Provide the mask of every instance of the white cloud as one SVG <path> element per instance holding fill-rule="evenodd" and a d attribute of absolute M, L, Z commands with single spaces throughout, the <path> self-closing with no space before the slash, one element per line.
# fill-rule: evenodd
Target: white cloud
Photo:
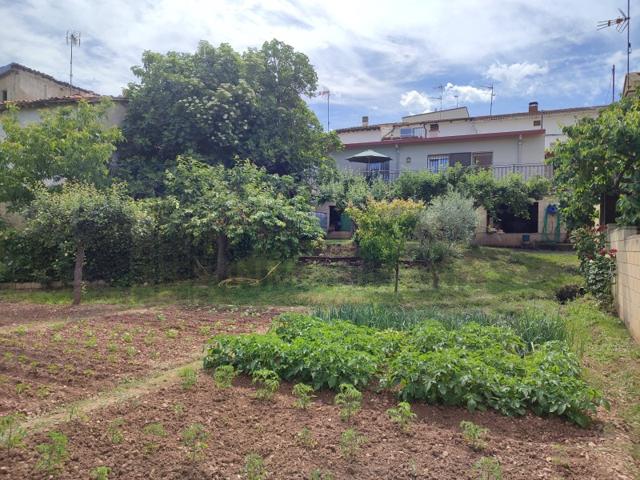
<path fill-rule="evenodd" d="M 532 88 L 532 82 L 535 82 L 536 78 L 545 75 L 549 72 L 548 66 L 525 62 L 519 63 L 514 63 L 509 65 L 497 62 L 490 66 L 486 73 L 487 77 L 502 84 L 501 86 L 508 91 L 530 91 Z"/>
<path fill-rule="evenodd" d="M 445 87 L 445 99 L 450 103 L 457 96 L 460 104 L 487 103 L 491 101 L 491 92 L 489 89 L 476 87 L 469 85 L 455 85 L 449 82 Z"/>
<path fill-rule="evenodd" d="M 412 113 L 418 112 L 421 113 L 435 110 L 437 104 L 435 103 L 433 99 L 428 96 L 424 93 L 419 92 L 416 90 L 411 90 L 402 94 L 400 98 L 400 105 L 407 109 Z"/>

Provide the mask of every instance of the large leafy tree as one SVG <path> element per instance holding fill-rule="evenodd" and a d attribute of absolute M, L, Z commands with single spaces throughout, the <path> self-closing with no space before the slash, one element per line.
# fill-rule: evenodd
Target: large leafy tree
<path fill-rule="evenodd" d="M 166 173 L 166 190 L 176 203 L 172 221 L 192 235 L 194 239 L 215 245 L 217 258 L 216 275 L 219 282 L 227 278 L 229 261 L 234 250 L 242 250 L 245 254 L 259 252 L 274 257 L 286 258 L 295 255 L 322 235 L 318 222 L 313 213 L 306 195 L 296 192 L 291 177 L 282 177 L 270 174 L 247 161 L 238 163 L 229 169 L 221 165 L 211 166 L 190 157 L 179 157 L 175 171 Z"/>
<path fill-rule="evenodd" d="M 118 173 L 128 180 L 133 191 L 140 196 L 162 193 L 164 171 L 175 167 L 176 156 L 193 152 L 207 164 L 231 166 L 233 157 L 248 158 L 271 173 L 286 174 L 302 177 L 330 162 L 327 153 L 338 144 L 335 135 L 324 133 L 316 117 L 301 97 L 313 95 L 317 85 L 317 76 L 307 57 L 282 42 L 273 40 L 264 44 L 261 49 L 251 49 L 240 55 L 225 43 L 217 47 L 202 41 L 195 53 L 144 53 L 141 66 L 132 68 L 138 81 L 129 85 L 125 93 L 129 100 L 129 110 L 123 127 L 127 141 L 122 150 Z"/>
<path fill-rule="evenodd" d="M 640 226 L 640 95 L 623 98 L 601 111 L 597 119 L 585 118 L 563 130 L 567 137 L 566 141 L 558 142 L 553 146 L 549 162 L 554 166 L 556 188 L 561 201 L 561 208 L 571 228 L 592 224 L 596 211 L 594 206 L 609 198 L 616 203 L 617 223 Z"/>
<path fill-rule="evenodd" d="M 116 186 L 100 190 L 92 184 L 68 183 L 63 184 L 61 191 L 57 192 L 44 188 L 36 189 L 34 198 L 25 212 L 26 222 L 25 228 L 28 235 L 41 238 L 45 246 L 56 248 L 60 253 L 69 250 L 66 246 L 70 246 L 75 255 L 75 262 L 73 280 L 73 304 L 79 304 L 81 300 L 83 273 L 86 251 L 108 237 L 115 242 L 122 241 L 132 235 L 138 223 L 138 211 L 133 201 L 125 195 L 121 187 Z"/>
<path fill-rule="evenodd" d="M 75 106 L 42 112 L 40 122 L 21 125 L 18 116 L 18 108 L 12 107 L 0 117 L 0 124 L 6 136 L 0 143 L 0 202 L 9 202 L 15 209 L 34 199 L 34 192 L 44 184 L 54 184 L 63 179 L 73 181 L 86 182 L 99 186 L 105 186 L 108 182 L 108 166 L 121 135 L 118 127 L 105 127 L 104 118 L 111 105 L 110 101 L 106 100 L 96 104 L 90 104 L 82 100 Z"/>

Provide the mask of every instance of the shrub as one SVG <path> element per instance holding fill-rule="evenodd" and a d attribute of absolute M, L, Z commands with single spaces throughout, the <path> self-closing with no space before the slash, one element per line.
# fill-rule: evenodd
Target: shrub
<path fill-rule="evenodd" d="M 611 286 L 615 276 L 616 262 L 616 250 L 607 248 L 606 226 L 601 227 L 581 227 L 572 232 L 571 238 L 580 260 L 580 272 L 584 277 L 587 291 L 592 294 L 601 305 L 608 307 L 613 302 Z"/>
<path fill-rule="evenodd" d="M 339 388 L 340 392 L 335 397 L 335 404 L 341 407 L 340 412 L 340 418 L 344 421 L 348 421 L 361 410 L 362 398 L 362 393 L 356 389 L 353 385 L 347 384 L 341 384 Z"/>
<path fill-rule="evenodd" d="M 36 446 L 36 451 L 41 455 L 36 465 L 37 469 L 51 474 L 55 474 L 60 471 L 68 456 L 67 448 L 68 440 L 66 436 L 60 432 L 54 431 L 49 433 L 49 443 L 43 443 Z"/>
<path fill-rule="evenodd" d="M 292 392 L 296 399 L 295 406 L 301 409 L 306 409 L 311 402 L 313 389 L 311 386 L 303 383 L 299 383 L 293 386 Z"/>
<path fill-rule="evenodd" d="M 256 391 L 255 398 L 262 400 L 271 400 L 278 389 L 280 385 L 280 379 L 277 374 L 273 371 L 265 369 L 261 369 L 253 373 L 252 379 L 252 383 L 260 385 Z"/>

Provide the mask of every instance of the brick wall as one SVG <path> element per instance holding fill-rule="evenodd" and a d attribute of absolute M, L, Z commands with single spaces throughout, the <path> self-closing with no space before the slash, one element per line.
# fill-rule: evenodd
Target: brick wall
<path fill-rule="evenodd" d="M 611 247 L 618 250 L 616 261 L 617 271 L 616 280 L 613 290 L 615 304 L 620 318 L 624 321 L 632 336 L 640 343 L 640 235 L 636 227 L 617 227 L 612 225 L 609 229 L 608 239 Z"/>

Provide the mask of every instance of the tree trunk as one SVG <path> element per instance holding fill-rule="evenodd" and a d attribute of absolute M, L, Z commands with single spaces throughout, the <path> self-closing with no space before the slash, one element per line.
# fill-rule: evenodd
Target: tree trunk
<path fill-rule="evenodd" d="M 227 278 L 228 262 L 227 250 L 228 248 L 228 239 L 225 234 L 220 233 L 217 238 L 217 254 L 216 277 L 217 281 L 219 282 Z"/>
<path fill-rule="evenodd" d="M 439 274 L 436 268 L 434 267 L 432 267 L 432 284 L 435 290 L 439 288 Z"/>
<path fill-rule="evenodd" d="M 74 270 L 73 287 L 73 305 L 78 305 L 81 303 L 82 287 L 83 271 L 83 267 L 85 256 L 85 246 L 83 242 L 79 241 L 76 245 L 76 254 Z"/>
<path fill-rule="evenodd" d="M 399 260 L 397 260 L 395 266 L 395 280 L 394 293 L 396 294 L 398 293 L 399 275 Z"/>

